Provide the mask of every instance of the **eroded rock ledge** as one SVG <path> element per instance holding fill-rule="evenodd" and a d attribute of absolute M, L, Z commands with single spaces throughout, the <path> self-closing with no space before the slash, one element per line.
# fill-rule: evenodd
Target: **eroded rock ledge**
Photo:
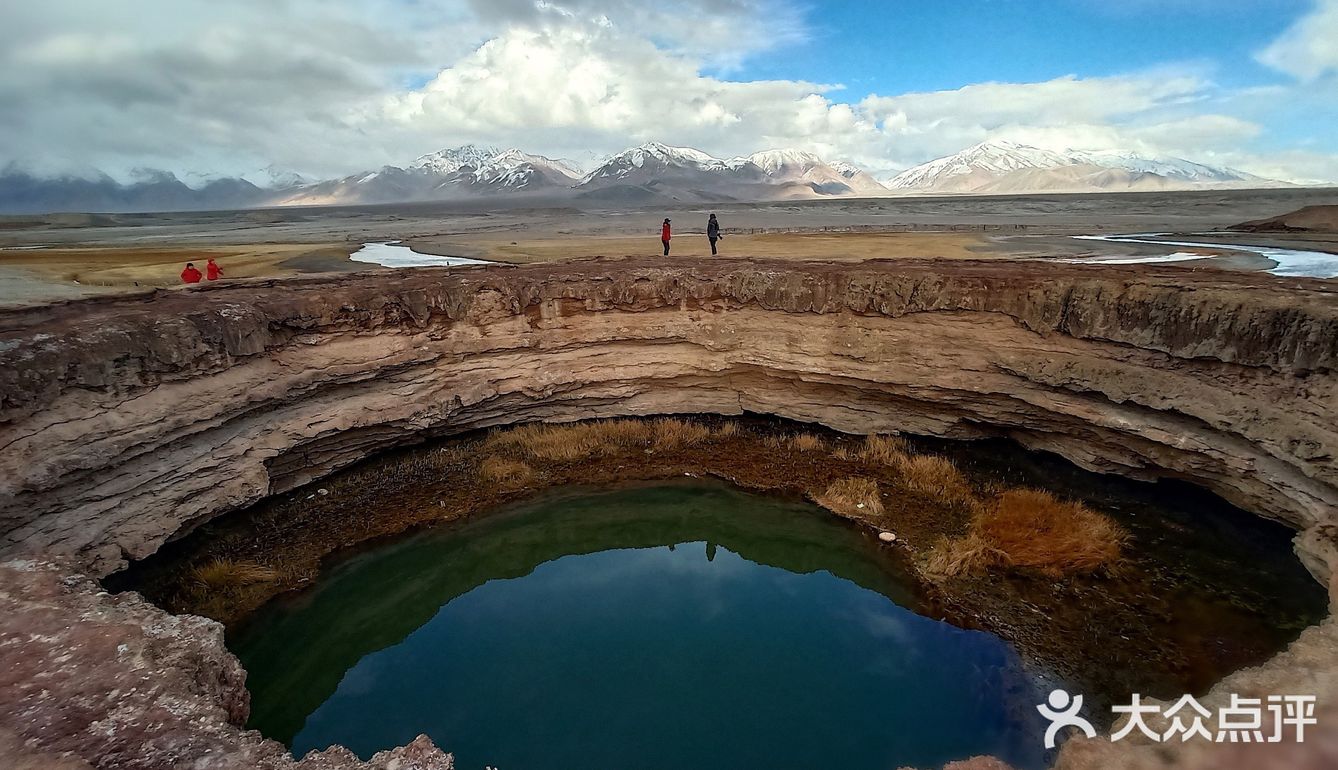
<path fill-rule="evenodd" d="M 982 262 L 780 263 L 724 261 L 591 261 L 520 268 L 409 271 L 298 281 L 241 283 L 0 314 L 0 532 L 4 550 L 68 553 L 99 575 L 146 555 L 200 521 L 309 481 L 388 445 L 504 423 L 658 413 L 768 413 L 852 432 L 897 431 L 952 437 L 1003 435 L 1061 454 L 1087 468 L 1144 477 L 1173 476 L 1205 486 L 1240 506 L 1297 527 L 1301 557 L 1321 580 L 1329 575 L 1338 484 L 1338 294 L 1324 282 L 1169 269 Z"/>
<path fill-rule="evenodd" d="M 953 437 L 1004 435 L 1102 471 L 1186 479 L 1298 529 L 1298 552 L 1319 578 L 1333 573 L 1338 492 L 1338 295 L 1324 282 L 1165 268 L 969 262 L 893 262 L 852 265 L 660 260 L 584 262 L 516 268 L 422 270 L 281 282 L 246 282 L 0 313 L 0 552 L 63 556 L 64 562 L 17 559 L 0 566 L 0 651 L 7 673 L 0 702 L 0 752 L 38 766 L 292 767 L 281 746 L 240 729 L 247 707 L 240 671 L 209 620 L 168 615 L 133 596 L 110 597 L 79 570 L 102 576 L 212 517 L 306 482 L 393 444 L 515 422 L 661 413 L 768 413 L 858 433 L 894 431 Z M 1265 666 L 1235 678 L 1251 690 L 1313 688 L 1325 705 L 1336 692 L 1332 619 Z M 1062 754 L 1062 766 L 1147 766 L 1179 755 L 1088 742 Z M 374 768 L 448 767 L 449 760 L 424 740 L 373 759 Z M 302 767 L 354 767 L 362 764 L 338 748 L 303 761 Z M 1194 760 L 1219 767 L 1227 746 Z M 1335 731 L 1327 728 L 1319 746 L 1331 750 Z"/>

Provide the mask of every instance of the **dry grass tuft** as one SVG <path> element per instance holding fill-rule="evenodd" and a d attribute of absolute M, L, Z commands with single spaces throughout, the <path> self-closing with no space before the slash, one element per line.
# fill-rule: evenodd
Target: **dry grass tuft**
<path fill-rule="evenodd" d="M 612 419 L 574 425 L 562 426 L 571 430 L 582 431 L 605 446 L 625 448 L 647 446 L 652 440 L 653 428 L 644 421 L 631 419 Z"/>
<path fill-rule="evenodd" d="M 718 437 L 736 435 L 738 427 L 728 423 L 715 431 L 700 423 L 686 419 L 665 417 L 649 421 L 632 419 L 615 419 L 569 424 L 528 424 L 492 432 L 484 442 L 484 449 L 550 462 L 573 462 L 614 455 L 627 450 L 653 448 L 664 451 L 696 446 Z"/>
<path fill-rule="evenodd" d="M 573 424 L 528 424 L 492 432 L 484 442 L 485 449 L 516 454 L 533 459 L 552 462 L 573 462 L 611 454 L 635 446 L 643 447 L 648 445 L 652 436 L 652 427 L 642 421 L 619 419 Z"/>
<path fill-rule="evenodd" d="M 719 425 L 713 430 L 715 437 L 720 438 L 730 438 L 739 435 L 740 429 L 738 423 L 730 421 Z"/>
<path fill-rule="evenodd" d="M 836 459 L 843 461 L 851 461 L 854 459 L 854 455 L 848 447 L 840 446 L 834 450 L 833 455 Z"/>
<path fill-rule="evenodd" d="M 925 570 L 931 574 L 950 576 L 984 572 L 997 567 L 1006 567 L 1011 563 L 1006 552 L 993 545 L 977 532 L 972 530 L 965 536 L 953 539 L 943 538 L 929 551 L 925 563 Z"/>
<path fill-rule="evenodd" d="M 823 439 L 815 434 L 807 433 L 800 433 L 791 437 L 789 443 L 791 448 L 800 452 L 813 452 L 825 450 L 826 445 Z"/>
<path fill-rule="evenodd" d="M 869 464 L 894 465 L 905 459 L 909 449 L 907 443 L 898 436 L 871 434 L 866 436 L 864 444 L 859 453 L 861 459 Z"/>
<path fill-rule="evenodd" d="M 927 559 L 927 569 L 933 573 L 950 576 L 1001 567 L 1029 569 L 1052 575 L 1090 573 L 1112 565 L 1119 559 L 1127 534 L 1108 517 L 1074 501 L 1061 501 L 1043 490 L 1016 489 L 1004 492 L 982 506 L 965 537 L 940 542 Z"/>
<path fill-rule="evenodd" d="M 282 577 L 280 571 L 257 563 L 219 558 L 192 568 L 188 575 L 188 581 L 201 589 L 208 591 L 222 591 L 262 583 L 275 582 Z"/>
<path fill-rule="evenodd" d="M 902 455 L 893 465 L 901 475 L 906 486 L 913 491 L 938 498 L 947 504 L 970 505 L 975 503 L 976 497 L 965 477 L 952 462 L 942 457 L 930 455 Z"/>
<path fill-rule="evenodd" d="M 663 450 L 672 450 L 699 445 L 709 440 L 713 433 L 708 427 L 693 421 L 676 418 L 657 418 L 650 423 L 653 430 L 653 444 L 656 449 Z"/>
<path fill-rule="evenodd" d="M 532 467 L 525 462 L 497 456 L 489 456 L 480 463 L 478 470 L 479 476 L 484 481 L 499 486 L 518 487 L 529 483 L 535 475 Z"/>
<path fill-rule="evenodd" d="M 824 492 L 814 498 L 818 504 L 839 514 L 850 515 L 868 514 L 881 515 L 884 511 L 877 483 L 871 479 L 856 477 L 847 477 L 831 483 Z"/>

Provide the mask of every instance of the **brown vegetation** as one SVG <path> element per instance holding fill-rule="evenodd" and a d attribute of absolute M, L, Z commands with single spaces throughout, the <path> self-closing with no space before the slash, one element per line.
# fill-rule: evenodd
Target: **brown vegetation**
<path fill-rule="evenodd" d="M 859 452 L 860 459 L 867 463 L 886 465 L 893 465 L 905 459 L 910 450 L 905 440 L 897 436 L 872 434 L 866 436 L 862 447 Z"/>
<path fill-rule="evenodd" d="M 825 450 L 826 445 L 822 438 L 814 434 L 808 433 L 802 433 L 792 436 L 789 443 L 791 448 L 799 452 L 813 452 Z"/>
<path fill-rule="evenodd" d="M 814 498 L 816 502 L 826 508 L 843 515 L 858 517 L 862 514 L 882 515 L 884 510 L 877 483 L 871 479 L 856 477 L 846 477 L 833 482 L 819 495 Z"/>
<path fill-rule="evenodd" d="M 1127 536 L 1110 518 L 1074 501 L 1060 501 L 1048 492 L 1031 489 L 1016 489 L 1003 492 L 981 506 L 964 537 L 940 540 L 925 560 L 926 569 L 933 574 L 952 576 L 1003 567 L 1033 570 L 1050 575 L 1089 573 L 1112 566 L 1118 559 Z"/>
<path fill-rule="evenodd" d="M 482 461 L 479 466 L 479 476 L 483 481 L 501 486 L 511 487 L 522 486 L 531 481 L 534 475 L 534 469 L 525 462 L 496 456 L 489 456 Z"/>
<path fill-rule="evenodd" d="M 697 422 L 676 418 L 659 418 L 651 422 L 654 437 L 653 444 L 656 449 L 665 450 L 676 450 L 688 447 L 696 446 L 711 438 L 712 433 L 709 428 Z"/>
<path fill-rule="evenodd" d="M 231 560 L 218 558 L 195 567 L 189 572 L 189 580 L 195 587 L 204 591 L 223 591 L 256 584 L 278 581 L 282 576 L 279 570 L 252 562 Z"/>
<path fill-rule="evenodd" d="M 530 424 L 495 431 L 484 441 L 484 449 L 550 462 L 575 462 L 613 455 L 634 448 L 670 451 L 695 446 L 713 438 L 723 438 L 736 435 L 737 427 L 731 424 L 716 431 L 696 421 L 669 417 L 651 420 L 617 419 L 565 424 Z"/>
<path fill-rule="evenodd" d="M 965 477 L 952 462 L 945 458 L 933 455 L 902 455 L 893 464 L 901 476 L 906 487 L 913 491 L 936 497 L 946 504 L 960 506 L 970 506 L 976 504 L 976 496 Z"/>
<path fill-rule="evenodd" d="M 298 494 L 269 503 L 250 529 L 208 539 L 206 549 L 184 564 L 163 593 L 175 609 L 225 619 L 239 616 L 276 593 L 316 576 L 320 559 L 339 548 L 426 523 L 458 519 L 552 485 L 617 483 L 625 480 L 717 475 L 748 489 L 803 495 L 836 514 L 898 533 L 898 548 L 910 549 L 930 574 L 953 575 L 999 568 L 1086 572 L 1115 560 L 1108 546 L 1122 538 L 1106 519 L 1075 504 L 1059 502 L 1028 489 L 996 496 L 992 489 L 974 489 L 949 459 L 917 453 L 898 436 L 853 437 L 778 430 L 745 422 L 665 417 L 651 419 L 625 418 L 561 424 L 531 424 L 495 430 L 483 436 L 393 455 L 344 472 L 324 482 L 328 495 Z M 923 548 L 946 533 L 962 533 L 927 552 Z M 282 573 L 261 563 L 284 563 Z M 364 516 L 369 506 L 382 514 Z"/>

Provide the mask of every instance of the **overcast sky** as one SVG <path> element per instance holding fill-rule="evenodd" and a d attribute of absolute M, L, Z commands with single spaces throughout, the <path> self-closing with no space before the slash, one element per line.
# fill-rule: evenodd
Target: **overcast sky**
<path fill-rule="evenodd" d="M 44 174 L 104 171 L 125 180 L 141 168 L 167 169 L 188 180 L 207 175 L 251 174 L 267 165 L 322 178 L 408 161 L 426 152 L 470 142 L 510 146 L 591 165 L 592 159 L 652 139 L 727 156 L 776 147 L 794 147 L 852 161 L 883 175 L 994 137 L 1056 149 L 1129 149 L 1227 165 L 1275 179 L 1338 182 L 1338 0 L 898 0 L 800 3 L 789 0 L 275 0 L 42 0 L 0 7 L 0 162 Z"/>

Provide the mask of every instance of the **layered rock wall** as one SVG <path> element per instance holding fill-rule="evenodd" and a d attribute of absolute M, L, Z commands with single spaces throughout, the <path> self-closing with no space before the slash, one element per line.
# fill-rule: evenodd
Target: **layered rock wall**
<path fill-rule="evenodd" d="M 446 770 L 452 762 L 425 738 L 362 762 L 341 746 L 296 761 L 278 744 L 243 729 L 249 705 L 241 671 L 211 620 L 171 616 L 131 595 L 110 596 L 80 570 L 103 574 L 219 514 L 311 480 L 387 446 L 512 422 L 678 412 L 769 413 L 853 432 L 894 431 L 960 437 L 1001 435 L 1061 453 L 1085 467 L 1139 476 L 1183 478 L 1299 529 L 1298 551 L 1319 577 L 1332 572 L 1338 480 L 1338 297 L 1326 282 L 1148 267 L 1095 267 L 1028 263 L 905 262 L 846 265 L 750 262 L 654 263 L 624 261 L 458 271 L 422 270 L 302 281 L 238 283 L 0 313 L 0 550 L 43 555 L 0 562 L 0 756 L 21 767 L 161 767 Z M 1309 692 L 1320 696 L 1322 723 L 1304 746 L 1288 748 L 1208 744 L 1187 749 L 1075 740 L 1060 753 L 1060 767 L 1328 767 L 1338 750 L 1332 722 L 1337 626 L 1329 619 L 1264 666 L 1235 674 L 1206 697 L 1221 704 L 1229 693 Z"/>
<path fill-rule="evenodd" d="M 656 413 L 768 413 L 852 432 L 897 431 L 948 437 L 1007 436 L 1096 470 L 1190 480 L 1249 510 L 1300 529 L 1300 553 L 1319 578 L 1329 575 L 1338 484 L 1338 294 L 1325 282 L 1167 268 L 971 262 L 779 263 L 592 261 L 518 268 L 430 269 L 293 281 L 240 283 L 0 313 L 0 550 L 67 554 L 102 575 L 210 518 L 321 476 L 387 446 L 500 424 Z"/>

